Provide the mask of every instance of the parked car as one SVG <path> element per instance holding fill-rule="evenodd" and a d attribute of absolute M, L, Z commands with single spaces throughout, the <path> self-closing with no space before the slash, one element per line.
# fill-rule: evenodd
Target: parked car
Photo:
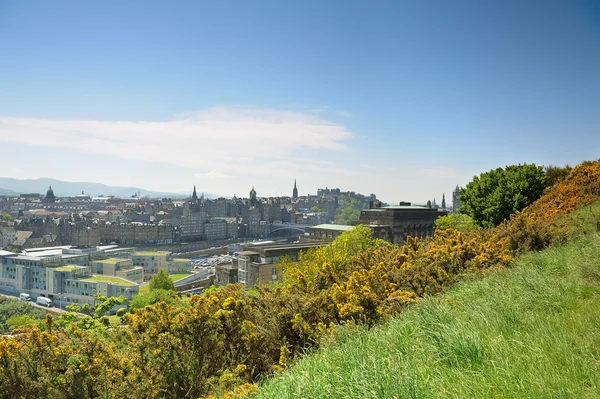
<path fill-rule="evenodd" d="M 20 300 L 27 301 L 31 301 L 32 299 L 30 295 L 26 293 L 21 293 L 19 297 Z"/>
<path fill-rule="evenodd" d="M 41 297 L 41 296 L 37 298 L 36 303 L 40 305 L 48 307 L 52 307 L 53 306 L 53 302 L 51 299 L 43 297 Z"/>

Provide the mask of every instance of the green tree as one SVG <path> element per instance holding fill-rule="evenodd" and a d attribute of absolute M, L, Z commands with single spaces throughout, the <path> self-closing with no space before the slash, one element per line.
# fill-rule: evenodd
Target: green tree
<path fill-rule="evenodd" d="M 172 306 L 176 306 L 181 303 L 175 291 L 171 290 L 157 289 L 141 294 L 135 295 L 131 301 L 129 305 L 131 310 L 144 308 L 144 307 L 155 304 L 160 302 L 164 302 Z"/>
<path fill-rule="evenodd" d="M 541 196 L 547 184 L 546 175 L 542 167 L 531 164 L 519 164 L 491 170 L 476 177 L 461 190 L 460 195 L 461 206 L 460 211 L 472 217 L 476 224 L 485 227 L 497 226 L 512 214 L 523 209 Z"/>
<path fill-rule="evenodd" d="M 470 216 L 458 213 L 455 213 L 445 216 L 438 217 L 435 221 L 435 230 L 441 230 L 450 229 L 459 230 L 464 232 L 473 230 L 476 227 L 473 220 Z"/>
<path fill-rule="evenodd" d="M 149 286 L 150 291 L 158 289 L 169 290 L 176 291 L 174 284 L 170 278 L 167 272 L 163 270 L 159 270 L 159 271 L 155 276 L 150 279 Z"/>
<path fill-rule="evenodd" d="M 359 221 L 361 210 L 368 207 L 368 200 L 364 197 L 360 196 L 342 195 L 337 198 L 340 203 L 340 207 L 336 209 L 336 213 L 334 219 L 336 224 L 348 225 L 355 221 Z"/>
<path fill-rule="evenodd" d="M 18 316 L 27 315 L 37 319 L 43 319 L 45 315 L 44 311 L 33 307 L 29 303 L 8 297 L 0 296 L 0 334 L 4 333 L 8 333 L 12 330 L 6 322 L 14 316 Z"/>
<path fill-rule="evenodd" d="M 569 165 L 565 165 L 564 167 L 554 166 L 555 165 L 545 166 L 545 170 L 547 182 L 549 186 L 555 185 L 554 184 L 563 180 L 569 175 L 572 169 Z"/>
<path fill-rule="evenodd" d="M 34 317 L 30 315 L 26 314 L 20 315 L 14 315 L 9 318 L 6 322 L 7 328 L 11 331 L 18 328 L 25 328 L 32 325 L 40 327 L 42 323 L 42 319 Z"/>
<path fill-rule="evenodd" d="M 114 297 L 108 297 L 97 294 L 96 293 L 95 298 L 97 302 L 94 307 L 94 318 L 98 319 L 105 315 L 105 314 L 118 305 L 124 304 L 127 300 L 124 296 Z"/>

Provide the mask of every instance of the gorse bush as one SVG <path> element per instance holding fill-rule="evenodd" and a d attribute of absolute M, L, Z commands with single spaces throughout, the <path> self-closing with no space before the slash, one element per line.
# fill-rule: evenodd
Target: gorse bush
<path fill-rule="evenodd" d="M 433 238 L 422 240 L 410 237 L 401 248 L 371 238 L 370 230 L 361 226 L 343 234 L 330 244 L 303 254 L 298 262 L 283 261 L 284 281 L 276 286 L 260 286 L 249 292 L 236 285 L 228 285 L 191 298 L 185 306 L 163 301 L 139 308 L 124 316 L 126 326 L 110 328 L 89 317 L 79 318 L 73 312 L 54 319 L 49 315 L 43 326 L 20 330 L 15 338 L 0 337 L 0 397 L 73 398 L 143 397 L 152 398 L 240 397 L 254 391 L 257 379 L 280 371 L 308 350 L 335 339 L 334 331 L 339 324 L 361 324 L 372 326 L 398 313 L 409 304 L 446 289 L 466 275 L 481 274 L 492 268 L 503 268 L 512 263 L 516 254 L 533 249 L 540 249 L 579 233 L 568 218 L 569 213 L 600 198 L 600 166 L 598 162 L 587 162 L 573 169 L 569 175 L 547 191 L 539 200 L 494 229 L 438 230 Z"/>
<path fill-rule="evenodd" d="M 498 235 L 504 239 L 507 239 L 512 253 L 520 253 L 532 250 L 540 250 L 552 244 L 564 242 L 573 235 L 581 233 L 580 227 L 566 216 L 577 209 L 590 204 L 600 199 L 600 161 L 587 161 L 572 169 L 568 176 L 549 188 L 536 202 L 519 212 L 511 216 L 510 220 L 503 222 L 497 229 Z M 596 217 L 600 223 L 600 214 L 596 214 Z"/>

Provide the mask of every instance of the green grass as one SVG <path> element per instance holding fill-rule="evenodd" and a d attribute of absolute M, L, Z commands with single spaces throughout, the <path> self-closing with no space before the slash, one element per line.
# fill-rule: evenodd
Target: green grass
<path fill-rule="evenodd" d="M 168 253 L 167 252 L 163 252 L 145 251 L 139 251 L 141 252 L 136 252 L 132 255 L 135 256 L 142 256 L 146 257 L 151 256 L 162 257 L 166 257 Z"/>
<path fill-rule="evenodd" d="M 138 292 L 139 294 L 143 294 L 149 292 L 150 289 L 149 282 L 147 282 L 142 285 L 141 284 Z"/>
<path fill-rule="evenodd" d="M 179 274 L 175 274 L 169 275 L 171 281 L 175 282 L 191 275 L 191 273 L 177 273 Z"/>
<path fill-rule="evenodd" d="M 108 282 L 124 286 L 136 286 L 136 284 L 134 283 L 121 278 L 116 277 L 102 276 L 93 276 L 95 277 L 91 277 L 84 279 L 80 280 L 83 281 L 104 282 Z"/>
<path fill-rule="evenodd" d="M 176 258 L 172 259 L 172 262 L 177 263 L 189 263 L 192 261 L 189 259 L 179 258 Z"/>
<path fill-rule="evenodd" d="M 95 260 L 92 262 L 99 263 L 112 264 L 116 264 L 121 262 L 125 262 L 128 260 L 124 259 L 120 259 L 108 258 L 109 259 Z"/>
<path fill-rule="evenodd" d="M 78 267 L 79 266 L 64 265 L 66 266 L 62 266 L 54 268 L 54 270 L 59 271 L 71 271 L 76 270 L 83 267 L 80 266 Z"/>
<path fill-rule="evenodd" d="M 193 273 L 180 273 L 178 274 L 173 274 L 169 276 L 172 282 L 173 281 L 174 282 L 186 277 L 192 274 Z M 149 292 L 150 289 L 149 282 L 140 285 L 139 292 L 139 294 L 143 294 Z"/>
<path fill-rule="evenodd" d="M 382 326 L 369 331 L 359 328 L 341 327 L 335 344 L 305 357 L 294 366 L 261 386 L 255 398 L 569 398 L 600 398 L 600 236 L 594 234 L 576 239 L 564 246 L 526 255 L 519 260 L 513 269 L 491 273 L 485 278 L 462 282 L 444 296 L 429 298 L 407 310 L 404 314 Z"/>

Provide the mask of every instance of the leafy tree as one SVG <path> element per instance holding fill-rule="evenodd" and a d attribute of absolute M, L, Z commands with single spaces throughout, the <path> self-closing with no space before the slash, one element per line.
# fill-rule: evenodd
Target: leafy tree
<path fill-rule="evenodd" d="M 450 214 L 450 215 L 438 217 L 435 221 L 435 230 L 441 230 L 452 229 L 459 230 L 465 232 L 470 231 L 476 228 L 472 218 L 467 215 L 456 213 Z"/>
<path fill-rule="evenodd" d="M 26 314 L 20 315 L 14 315 L 9 318 L 6 322 L 7 327 L 11 331 L 18 328 L 25 328 L 32 325 L 40 327 L 42 323 L 42 319 Z"/>
<path fill-rule="evenodd" d="M 336 210 L 336 214 L 334 218 L 335 223 L 338 224 L 348 225 L 355 221 L 358 221 L 360 217 L 360 211 L 368 207 L 368 200 L 361 196 L 361 197 L 354 196 L 348 195 L 342 195 L 338 197 L 338 200 L 342 205 Z"/>
<path fill-rule="evenodd" d="M 2 213 L 0 217 L 2 220 L 9 221 L 11 220 L 11 215 L 7 213 Z"/>
<path fill-rule="evenodd" d="M 179 299 L 175 291 L 169 290 L 159 289 L 155 289 L 146 293 L 135 295 L 129 304 L 131 310 L 144 308 L 144 307 L 155 304 L 160 302 L 164 302 L 170 305 L 176 305 L 179 303 Z"/>
<path fill-rule="evenodd" d="M 545 170 L 547 182 L 548 185 L 551 186 L 563 180 L 568 176 L 572 169 L 569 165 L 565 165 L 564 167 L 554 166 L 555 165 L 545 166 Z"/>
<path fill-rule="evenodd" d="M 2 296 L 0 296 L 0 333 L 9 333 L 12 329 L 7 325 L 7 321 L 14 316 L 18 316 L 27 315 L 40 320 L 45 316 L 45 312 L 32 306 L 26 302 L 11 298 Z"/>
<path fill-rule="evenodd" d="M 96 303 L 94 309 L 94 318 L 100 318 L 116 306 L 124 303 L 128 300 L 124 296 L 114 297 L 108 297 L 97 294 L 96 293 L 95 298 L 99 303 Z"/>
<path fill-rule="evenodd" d="M 531 164 L 519 164 L 491 170 L 476 177 L 461 190 L 460 195 L 461 206 L 460 211 L 472 217 L 476 224 L 485 227 L 497 226 L 512 214 L 528 206 L 542 195 L 547 184 L 546 175 L 542 167 Z"/>
<path fill-rule="evenodd" d="M 167 272 L 163 270 L 159 270 L 159 271 L 155 276 L 150 279 L 149 286 L 150 291 L 158 289 L 176 291 L 174 284 L 170 278 Z"/>

